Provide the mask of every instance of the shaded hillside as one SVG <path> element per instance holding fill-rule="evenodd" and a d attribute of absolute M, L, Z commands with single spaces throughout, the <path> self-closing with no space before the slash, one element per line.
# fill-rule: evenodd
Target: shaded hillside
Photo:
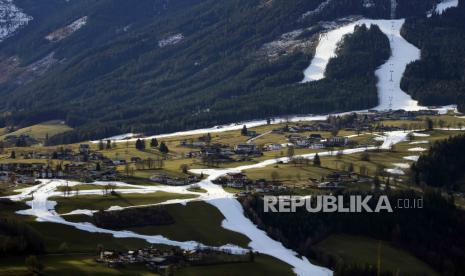
<path fill-rule="evenodd" d="M 458 136 L 447 139 L 449 140 L 436 142 L 431 148 L 429 152 L 421 156 L 417 162 L 412 167 L 412 175 L 414 183 L 426 185 L 441 188 L 448 190 L 456 190 L 465 191 L 465 172 L 462 170 L 465 166 L 465 157 L 463 153 L 465 152 L 465 136 Z"/>
<path fill-rule="evenodd" d="M 424 105 L 445 105 L 458 103 L 460 111 L 465 112 L 465 20 L 464 16 L 465 12 L 465 1 L 460 1 L 459 7 L 446 10 L 442 15 L 433 14 L 432 18 L 412 18 L 407 21 L 403 31 L 406 38 L 422 50 L 422 55 L 421 60 L 414 62 L 408 66 L 401 84 L 402 88 L 414 98 Z"/>
<path fill-rule="evenodd" d="M 18 4 L 36 19 L 19 33 L 0 45 L 0 56 L 7 58 L 17 57 L 18 63 L 11 62 L 15 73 L 0 83 L 0 110 L 8 112 L 0 121 L 2 125 L 25 126 L 49 120 L 61 119 L 76 130 L 50 140 L 57 142 L 66 142 L 103 137 L 125 132 L 158 133 L 285 114 L 308 113 L 321 113 L 368 108 L 377 104 L 372 87 L 373 79 L 349 78 L 339 82 L 324 81 L 308 84 L 298 84 L 303 77 L 302 71 L 309 64 L 317 34 L 327 25 L 318 23 L 356 14 L 378 18 L 390 18 L 390 0 L 355 0 L 333 1 L 276 0 L 272 1 L 250 0 L 217 1 L 211 0 L 141 0 L 136 2 L 121 0 L 100 0 L 52 1 L 42 6 L 37 1 L 19 0 Z M 48 41 L 46 37 L 67 28 L 75 22 L 86 18 L 86 25 L 58 41 Z M 279 45 L 291 36 L 291 42 L 271 58 L 269 53 L 262 54 L 264 45 Z M 38 73 L 32 69 L 41 68 Z"/>

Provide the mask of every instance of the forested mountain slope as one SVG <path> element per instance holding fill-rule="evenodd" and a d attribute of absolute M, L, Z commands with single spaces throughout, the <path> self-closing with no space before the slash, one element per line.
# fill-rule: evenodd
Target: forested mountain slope
<path fill-rule="evenodd" d="M 408 93 L 425 105 L 441 105 L 454 104 L 458 103 L 460 111 L 465 111 L 465 17 L 465 2 L 460 0 L 458 8 L 449 9 L 440 15 L 434 14 L 429 18 L 425 17 L 409 19 L 404 26 L 404 36 L 422 50 L 422 59 L 413 63 L 406 70 L 402 83 L 402 88 Z"/>
<path fill-rule="evenodd" d="M 373 79 L 367 79 L 369 83 L 344 76 L 346 80 L 331 83 L 331 79 L 319 82 L 300 84 L 304 69 L 309 63 L 320 31 L 335 25 L 335 20 L 355 15 L 376 18 L 391 18 L 391 0 L 268 0 L 236 0 L 226 1 L 204 0 L 142 0 L 136 1 L 114 0 L 35 1 L 29 0 L 16 0 L 15 3 L 35 19 L 0 45 L 0 93 L 1 124 L 23 126 L 54 119 L 61 119 L 74 128 L 73 132 L 49 139 L 56 142 L 68 142 L 108 136 L 125 132 L 157 133 L 277 115 L 304 113 L 321 113 L 369 108 L 375 106 L 377 100 L 372 90 Z M 436 1 L 398 0 L 397 14 L 407 16 L 419 14 L 426 15 Z M 409 5 L 419 2 L 417 9 L 412 10 Z"/>

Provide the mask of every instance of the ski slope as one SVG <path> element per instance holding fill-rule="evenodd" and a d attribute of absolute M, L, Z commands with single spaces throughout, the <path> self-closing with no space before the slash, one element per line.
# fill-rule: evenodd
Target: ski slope
<path fill-rule="evenodd" d="M 377 87 L 378 89 L 379 105 L 374 109 L 378 110 L 401 109 L 412 111 L 426 108 L 421 106 L 400 88 L 400 82 L 406 67 L 409 63 L 420 58 L 420 50 L 408 42 L 399 34 L 405 19 L 389 20 L 380 20 L 362 19 L 330 31 L 320 36 L 320 41 L 310 65 L 305 69 L 303 83 L 324 79 L 324 76 L 326 68 L 330 59 L 336 56 L 337 45 L 342 41 L 344 36 L 354 32 L 355 26 L 364 24 L 368 26 L 375 25 L 379 26 L 382 32 L 389 38 L 391 47 L 392 55 L 375 73 L 378 79 Z"/>
<path fill-rule="evenodd" d="M 450 8 L 457 7 L 459 3 L 459 1 L 457 0 L 444 0 L 438 4 L 437 5 L 435 9 L 436 13 L 441 14 L 446 10 Z"/>

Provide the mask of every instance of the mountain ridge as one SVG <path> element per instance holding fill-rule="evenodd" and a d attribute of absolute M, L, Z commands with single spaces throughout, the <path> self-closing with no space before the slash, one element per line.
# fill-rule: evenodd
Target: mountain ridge
<path fill-rule="evenodd" d="M 176 0 L 172 1 L 138 1 L 138 7 L 129 7 L 122 1 L 102 1 L 84 8 L 85 0 L 54 7 L 65 11 L 66 16 L 58 15 L 52 20 L 44 20 L 33 14 L 37 25 L 26 28 L 0 46 L 0 54 L 18 53 L 23 64 L 34 61 L 53 51 L 56 62 L 45 74 L 21 86 L 6 82 L 0 88 L 0 94 L 7 100 L 0 107 L 7 115 L 0 120 L 3 125 L 26 125 L 54 119 L 62 119 L 77 130 L 57 139 L 64 141 L 101 138 L 127 132 L 143 132 L 151 134 L 286 114 L 326 113 L 369 108 L 373 103 L 357 95 L 358 88 L 341 87 L 334 90 L 323 83 L 296 85 L 303 77 L 303 70 L 310 62 L 312 51 L 303 47 L 280 52 L 277 59 L 268 60 L 257 57 L 263 45 L 278 40 L 284 34 L 304 28 L 295 41 L 311 41 L 321 30 L 321 20 L 334 20 L 357 13 L 374 18 L 389 18 L 391 1 L 381 0 L 369 2 L 356 0 L 334 1 L 267 1 L 249 1 L 237 0 L 229 2 Z M 86 26 L 59 42 L 51 44 L 43 38 L 84 16 L 89 16 Z M 160 48 L 160 42 L 175 35 L 182 36 L 175 44 Z M 424 17 L 436 1 L 428 1 L 415 11 L 422 10 Z M 403 0 L 397 7 L 398 14 L 404 14 L 407 6 Z M 41 41 L 32 52 L 30 40 Z M 116 19 L 112 18 L 123 11 L 129 15 Z M 326 89 L 334 91 L 329 97 Z M 309 16 L 309 11 L 319 11 Z M 353 99 L 347 103 L 347 95 Z"/>

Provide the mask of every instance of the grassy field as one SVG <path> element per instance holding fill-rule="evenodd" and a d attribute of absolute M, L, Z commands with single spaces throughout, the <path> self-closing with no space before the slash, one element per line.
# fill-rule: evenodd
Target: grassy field
<path fill-rule="evenodd" d="M 246 237 L 238 233 L 224 229 L 221 225 L 224 218 L 222 214 L 214 207 L 204 202 L 191 202 L 186 205 L 176 204 L 164 205 L 163 208 L 174 218 L 175 223 L 171 225 L 136 227 L 126 229 L 140 234 L 153 235 L 162 235 L 173 240 L 185 241 L 189 241 L 193 240 L 198 241 L 210 246 L 221 246 L 229 243 L 238 245 L 242 247 L 247 247 L 250 240 Z M 64 217 L 66 220 L 74 222 L 88 222 L 93 223 L 93 218 L 85 215 L 69 215 Z"/>
<path fill-rule="evenodd" d="M 101 245 L 105 248 L 110 248 L 118 250 L 125 250 L 143 247 L 149 244 L 143 240 L 127 238 L 117 239 L 111 235 L 107 234 L 92 233 L 79 230 L 73 227 L 65 225 L 45 222 L 37 222 L 34 217 L 14 214 L 16 211 L 30 208 L 23 203 L 16 203 L 13 205 L 5 205 L 0 203 L 0 217 L 5 218 L 14 219 L 30 226 L 39 233 L 44 243 L 46 252 L 51 254 L 58 253 L 63 253 L 62 247 L 65 244 L 68 249 L 66 251 L 69 253 L 95 253 L 98 245 Z"/>
<path fill-rule="evenodd" d="M 60 121 L 50 121 L 23 128 L 7 134 L 5 132 L 1 137 L 0 135 L 0 140 L 3 140 L 7 136 L 13 135 L 18 136 L 23 135 L 27 135 L 40 141 L 44 141 L 47 135 L 51 137 L 57 134 L 64 133 L 73 129 Z"/>
<path fill-rule="evenodd" d="M 316 245 L 316 248 L 324 252 L 341 258 L 347 263 L 352 263 L 361 265 L 370 264 L 376 267 L 378 258 L 378 249 L 379 241 L 365 237 L 344 235 L 333 235 Z M 405 251 L 393 247 L 387 243 L 381 243 L 381 270 L 390 270 L 396 275 L 439 275 L 434 271 L 426 264 Z"/>
<path fill-rule="evenodd" d="M 91 190 L 100 190 L 104 187 L 100 185 L 90 184 L 79 184 L 81 185 L 76 185 L 71 187 L 73 192 L 72 191 L 72 195 L 76 189 L 80 191 Z M 134 189 L 133 187 L 119 186 L 115 189 Z M 56 190 L 61 191 L 63 191 L 67 188 L 63 186 L 61 186 Z"/>
<path fill-rule="evenodd" d="M 251 263 L 244 263 L 228 264 L 209 266 L 205 266 L 182 268 L 177 271 L 176 276 L 196 276 L 200 275 L 205 276 L 217 276 L 221 275 L 234 276 L 241 276 L 245 275 L 264 276 L 274 275 L 278 276 L 295 275 L 288 265 L 278 260 L 266 255 L 255 256 L 255 261 Z"/>
<path fill-rule="evenodd" d="M 40 234 L 46 246 L 47 254 L 56 254 L 39 257 L 45 266 L 45 275 L 154 275 L 141 266 L 130 266 L 113 270 L 93 261 L 96 256 L 97 245 L 101 245 L 105 248 L 119 250 L 129 250 L 144 247 L 150 245 L 141 239 L 115 238 L 111 235 L 92 233 L 81 231 L 69 226 L 59 224 L 35 222 L 32 217 L 16 215 L 14 211 L 27 208 L 22 202 L 12 205 L 0 205 L 0 217 L 14 218 L 31 226 Z M 178 270 L 176 275 L 244 275 L 244 270 L 254 275 L 293 275 L 290 266 L 274 258 L 264 255 L 258 255 L 253 263 L 228 264 L 199 267 L 188 267 Z M 188 212 L 184 212 L 182 205 L 179 211 L 185 214 L 176 214 L 176 216 L 184 216 L 186 220 L 182 221 L 177 234 L 184 232 L 185 235 L 190 235 L 191 229 L 182 230 L 181 227 L 199 227 L 200 231 L 193 234 L 213 239 L 207 235 L 214 233 L 220 237 L 239 244 L 247 242 L 246 238 L 236 233 L 228 231 L 220 227 L 221 216 L 217 210 L 207 204 L 203 203 L 204 206 L 195 206 Z M 0 258 L 0 275 L 30 275 L 24 264 L 25 257 Z M 202 219 L 195 221 L 193 214 Z M 66 245 L 67 251 L 63 252 L 63 244 Z M 162 245 L 155 245 L 160 248 L 167 248 Z"/>
<path fill-rule="evenodd" d="M 247 247 L 250 240 L 246 237 L 238 233 L 227 230 L 221 227 L 221 224 L 224 219 L 223 215 L 214 207 L 204 202 L 192 202 L 185 205 L 177 204 L 165 205 L 164 207 L 174 219 L 177 223 L 170 225 L 157 226 L 137 227 L 127 229 L 138 233 L 152 235 L 162 235 L 174 240 L 187 241 L 195 240 L 213 246 L 221 246 L 229 243 L 238 245 L 243 247 Z"/>
<path fill-rule="evenodd" d="M 39 259 L 45 265 L 44 275 L 68 275 L 72 276 L 91 275 L 138 275 L 142 276 L 151 275 L 159 275 L 149 271 L 142 265 L 128 265 L 119 269 L 105 267 L 105 265 L 96 263 L 94 259 L 95 255 L 61 255 L 59 256 L 44 256 Z M 254 263 L 240 263 L 180 268 L 177 270 L 175 275 L 187 276 L 192 275 L 214 276 L 223 275 L 244 275 L 245 270 L 250 275 L 293 275 L 291 269 L 287 264 L 266 255 L 256 256 Z M 0 275 L 12 275 L 17 276 L 30 275 L 24 264 L 24 258 L 8 258 L 0 260 Z"/>
<path fill-rule="evenodd" d="M 137 194 L 131 194 L 105 195 L 81 195 L 67 198 L 61 197 L 50 198 L 50 200 L 57 201 L 56 211 L 61 214 L 70 212 L 79 209 L 89 209 L 94 210 L 107 209 L 112 206 L 128 207 L 132 206 L 154 204 L 173 199 L 179 199 L 194 198 L 198 196 L 196 195 L 179 194 L 162 192 L 155 192 L 157 193 Z"/>
<path fill-rule="evenodd" d="M 252 179 L 272 179 L 272 174 L 275 174 L 277 176 L 276 180 L 283 182 L 297 183 L 300 182 L 308 182 L 308 178 L 314 178 L 319 179 L 323 176 L 325 176 L 333 171 L 323 167 L 317 167 L 312 165 L 308 166 L 296 166 L 289 164 L 280 164 L 278 165 L 270 166 L 263 168 L 249 170 L 245 171 L 247 176 Z"/>
<path fill-rule="evenodd" d="M 142 265 L 131 265 L 117 269 L 109 268 L 102 264 L 98 264 L 94 260 L 96 256 L 92 255 L 64 255 L 62 256 L 44 256 L 39 258 L 45 267 L 43 271 L 44 275 L 118 275 L 157 275 L 152 273 L 151 273 Z M 27 270 L 24 264 L 24 258 L 9 258 L 4 260 L 0 261 L 0 275 L 31 275 Z"/>

